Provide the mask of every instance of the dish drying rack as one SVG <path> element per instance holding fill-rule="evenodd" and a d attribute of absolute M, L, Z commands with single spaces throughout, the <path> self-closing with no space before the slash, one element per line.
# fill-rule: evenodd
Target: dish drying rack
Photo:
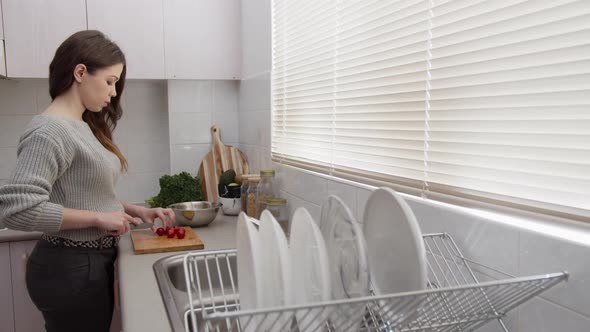
<path fill-rule="evenodd" d="M 197 332 L 246 331 L 332 332 L 341 331 L 387 331 L 395 332 L 418 331 L 472 331 L 496 319 L 499 331 L 509 332 L 502 319 L 511 310 L 568 278 L 568 273 L 564 272 L 524 277 L 515 277 L 465 258 L 450 235 L 446 233 L 423 234 L 427 257 L 428 283 L 426 290 L 383 295 L 372 295 L 365 297 L 310 304 L 251 310 L 240 310 L 236 268 L 232 261 L 237 258 L 236 250 L 221 250 L 187 254 L 184 259 L 184 271 L 190 306 L 185 315 L 185 330 Z M 365 311 L 358 323 L 336 317 L 346 317 L 360 310 Z M 480 282 L 479 279 L 487 279 L 489 275 L 500 276 L 500 280 Z M 306 326 L 298 326 L 298 321 L 303 322 Z M 206 270 L 199 272 L 199 265 Z"/>

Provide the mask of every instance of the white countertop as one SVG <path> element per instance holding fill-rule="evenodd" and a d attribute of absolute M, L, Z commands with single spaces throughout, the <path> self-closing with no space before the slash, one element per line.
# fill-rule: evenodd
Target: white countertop
<path fill-rule="evenodd" d="M 29 232 L 19 231 L 8 229 L 0 229 L 0 243 L 5 242 L 23 241 L 30 240 L 37 240 L 41 237 L 42 233 L 40 232 Z"/>
<path fill-rule="evenodd" d="M 121 237 L 119 244 L 118 271 L 123 332 L 144 332 L 155 331 L 160 332 L 171 331 L 170 325 L 153 269 L 154 262 L 161 258 L 182 253 L 188 251 L 171 252 L 151 254 L 134 255 L 133 248 L 129 233 Z M 237 217 L 224 216 L 221 212 L 209 226 L 200 228 L 193 228 L 205 245 L 205 250 L 216 250 L 236 247 L 235 232 Z"/>

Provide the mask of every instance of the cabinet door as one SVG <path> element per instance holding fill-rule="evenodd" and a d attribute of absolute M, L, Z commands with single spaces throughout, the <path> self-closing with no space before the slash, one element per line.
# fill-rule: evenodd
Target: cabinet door
<path fill-rule="evenodd" d="M 6 76 L 7 72 L 6 74 L 5 58 L 4 41 L 2 40 L 0 40 L 0 76 Z"/>
<path fill-rule="evenodd" d="M 239 79 L 241 67 L 240 8 L 239 0 L 165 0 L 164 5 L 164 31 L 166 66 L 166 74 L 168 79 Z"/>
<path fill-rule="evenodd" d="M 32 302 L 27 291 L 25 280 L 25 273 L 26 261 L 30 255 L 37 241 L 30 241 L 10 242 L 11 265 L 12 275 L 15 330 L 17 332 L 31 332 L 44 331 L 44 321 L 42 315 Z"/>
<path fill-rule="evenodd" d="M 88 20 L 88 28 L 102 31 L 118 44 L 125 54 L 127 65 L 127 78 L 146 79 L 165 79 L 165 74 L 163 25 L 162 0 L 87 0 Z"/>
<path fill-rule="evenodd" d="M 2 5 L 0 1 L 0 76 L 6 76 L 6 64 L 5 59 L 4 40 L 4 36 L 2 12 Z"/>
<path fill-rule="evenodd" d="M 2 0 L 2 6 L 4 21 L 5 45 L 7 77 L 48 78 L 49 65 L 59 45 L 73 33 L 87 28 L 86 19 L 86 9 L 85 0 L 62 0 L 58 1 L 40 0 Z"/>
<path fill-rule="evenodd" d="M 10 263 L 10 254 L 9 243 L 0 243 L 0 263 L 2 267 L 0 270 L 0 326 L 2 326 L 3 331 L 14 331 L 14 325 L 12 287 Z"/>
<path fill-rule="evenodd" d="M 0 39 L 2 39 L 3 41 L 4 37 L 3 22 L 2 8 L 1 1 L 0 3 Z"/>

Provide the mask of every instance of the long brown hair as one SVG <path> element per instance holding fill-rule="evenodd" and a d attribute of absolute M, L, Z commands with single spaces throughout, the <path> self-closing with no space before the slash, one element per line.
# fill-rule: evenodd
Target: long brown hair
<path fill-rule="evenodd" d="M 110 104 L 97 113 L 86 110 L 81 118 L 88 124 L 95 136 L 106 149 L 118 156 L 123 171 L 127 171 L 127 161 L 117 146 L 113 143 L 112 133 L 122 115 L 122 110 L 120 102 L 125 83 L 126 69 L 126 62 L 124 54 L 118 46 L 99 31 L 93 30 L 85 30 L 73 34 L 64 41 L 57 49 L 49 68 L 49 90 L 52 100 L 68 90 L 74 82 L 74 69 L 79 64 L 84 64 L 91 75 L 97 70 L 121 63 L 123 67 L 120 79 L 116 82 L 116 96 L 112 98 Z"/>

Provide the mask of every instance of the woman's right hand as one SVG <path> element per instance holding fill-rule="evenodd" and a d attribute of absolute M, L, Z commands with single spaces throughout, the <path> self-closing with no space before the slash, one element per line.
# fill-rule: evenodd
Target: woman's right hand
<path fill-rule="evenodd" d="M 97 218 L 97 227 L 104 230 L 108 231 L 112 235 L 121 235 L 125 233 L 130 230 L 130 222 L 138 226 L 141 222 L 135 219 L 126 213 L 122 211 L 117 211 L 115 212 L 99 212 Z"/>

